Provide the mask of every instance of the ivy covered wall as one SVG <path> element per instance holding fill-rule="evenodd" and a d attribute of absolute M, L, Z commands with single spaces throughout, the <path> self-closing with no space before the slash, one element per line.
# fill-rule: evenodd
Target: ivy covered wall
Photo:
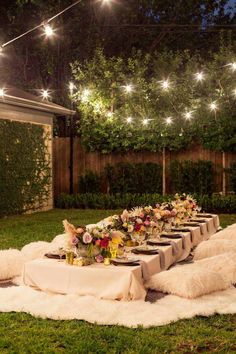
<path fill-rule="evenodd" d="M 50 152 L 51 136 L 51 127 L 41 125 L 8 120 L 0 119 L 0 217 L 7 215 L 18 214 L 28 211 L 44 208 L 48 203 L 51 196 L 51 156 Z"/>

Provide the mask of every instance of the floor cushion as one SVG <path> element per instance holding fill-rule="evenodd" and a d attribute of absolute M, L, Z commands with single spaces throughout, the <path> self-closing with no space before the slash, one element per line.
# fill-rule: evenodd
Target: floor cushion
<path fill-rule="evenodd" d="M 190 299 L 192 299 L 217 291 L 225 289 L 230 286 L 223 278 L 219 273 L 200 267 L 198 268 L 194 265 L 188 265 L 186 266 L 180 266 L 157 274 L 151 277 L 149 281 L 145 284 L 147 288 L 166 293 L 171 294 Z"/>
<path fill-rule="evenodd" d="M 50 251 L 50 243 L 45 241 L 39 241 L 37 242 L 33 242 L 28 244 L 24 246 L 21 250 L 22 255 L 24 256 L 27 261 L 33 260 L 38 258 L 42 258 L 44 255 Z"/>
<path fill-rule="evenodd" d="M 211 238 L 210 240 L 204 241 L 197 246 L 194 252 L 194 260 L 198 260 L 206 258 L 225 253 L 230 252 L 236 252 L 236 241 L 234 241 L 226 239 L 213 239 Z"/>
<path fill-rule="evenodd" d="M 16 249 L 10 249 L 6 250 L 1 250 L 0 253 L 0 280 L 5 280 L 10 279 L 17 276 L 21 274 L 25 260 L 24 257 L 20 251 Z"/>
<path fill-rule="evenodd" d="M 232 240 L 236 242 L 236 229 L 234 228 L 227 228 L 211 236 L 211 240 L 218 239 L 225 239 Z"/>

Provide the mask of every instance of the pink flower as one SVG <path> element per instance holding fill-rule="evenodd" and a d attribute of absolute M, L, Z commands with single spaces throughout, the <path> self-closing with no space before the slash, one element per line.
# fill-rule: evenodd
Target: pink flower
<path fill-rule="evenodd" d="M 140 213 L 139 217 L 140 215 L 140 218 L 144 218 L 144 213 Z"/>
<path fill-rule="evenodd" d="M 149 220 L 145 220 L 144 223 L 145 226 L 150 226 L 150 221 Z"/>
<path fill-rule="evenodd" d="M 76 229 L 76 231 L 78 234 L 82 234 L 85 230 L 82 228 L 80 227 Z"/>
<path fill-rule="evenodd" d="M 92 237 L 88 232 L 85 232 L 83 236 L 83 241 L 86 245 L 87 244 L 91 243 L 93 238 Z"/>
<path fill-rule="evenodd" d="M 75 236 L 74 235 L 71 239 L 71 241 L 72 245 L 76 246 L 78 243 L 78 238 Z"/>
<path fill-rule="evenodd" d="M 101 240 L 99 239 L 97 240 L 96 240 L 95 244 L 98 246 L 100 246 L 101 242 Z"/>
<path fill-rule="evenodd" d="M 97 255 L 95 258 L 97 263 L 102 263 L 104 259 L 102 255 Z"/>
<path fill-rule="evenodd" d="M 101 241 L 100 243 L 100 247 L 106 249 L 108 248 L 109 242 L 109 238 L 108 237 L 104 237 Z"/>

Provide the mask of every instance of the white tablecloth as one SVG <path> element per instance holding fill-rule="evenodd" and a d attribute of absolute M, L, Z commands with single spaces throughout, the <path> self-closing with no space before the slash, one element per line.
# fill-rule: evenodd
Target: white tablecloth
<path fill-rule="evenodd" d="M 191 231 L 182 233 L 183 239 L 174 239 L 170 238 L 176 245 L 177 252 L 174 254 L 172 246 L 157 246 L 163 255 L 164 265 L 161 264 L 161 259 L 159 254 L 153 255 L 131 255 L 135 258 L 141 259 L 141 265 L 133 267 L 95 264 L 86 267 L 70 266 L 56 260 L 48 259 L 39 259 L 26 263 L 24 267 L 23 278 L 26 285 L 33 286 L 47 292 L 63 294 L 69 294 L 74 293 L 80 295 L 92 295 L 102 299 L 123 300 L 131 300 L 144 299 L 146 294 L 143 283 L 149 276 L 167 269 L 173 264 L 187 258 L 192 248 L 196 246 L 202 241 L 207 239 L 216 232 L 219 226 L 219 220 L 217 214 L 212 218 L 206 219 L 206 222 L 202 223 L 198 227 L 186 226 Z M 182 234 L 179 231 L 175 233 Z M 163 241 L 169 240 L 165 238 Z"/>

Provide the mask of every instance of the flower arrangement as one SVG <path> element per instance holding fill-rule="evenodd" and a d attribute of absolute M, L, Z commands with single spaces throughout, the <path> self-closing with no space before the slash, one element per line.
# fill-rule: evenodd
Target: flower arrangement
<path fill-rule="evenodd" d="M 180 195 L 178 194 L 175 195 L 175 199 L 172 203 L 176 211 L 176 218 L 175 222 L 179 224 L 180 223 L 187 221 L 191 218 L 195 216 L 197 213 L 198 206 L 196 200 L 190 195 L 186 195 L 185 193 Z"/>
<path fill-rule="evenodd" d="M 91 259 L 91 261 L 95 260 L 98 262 L 102 262 L 104 257 L 108 252 L 111 244 L 119 246 L 123 244 L 123 239 L 124 235 L 120 231 L 116 230 L 108 230 L 107 228 L 103 228 L 95 227 L 87 231 L 86 227 L 80 226 L 77 228 L 66 220 L 64 220 L 63 223 L 66 235 L 66 243 L 64 248 L 69 251 L 72 251 L 79 256 L 89 258 Z"/>

